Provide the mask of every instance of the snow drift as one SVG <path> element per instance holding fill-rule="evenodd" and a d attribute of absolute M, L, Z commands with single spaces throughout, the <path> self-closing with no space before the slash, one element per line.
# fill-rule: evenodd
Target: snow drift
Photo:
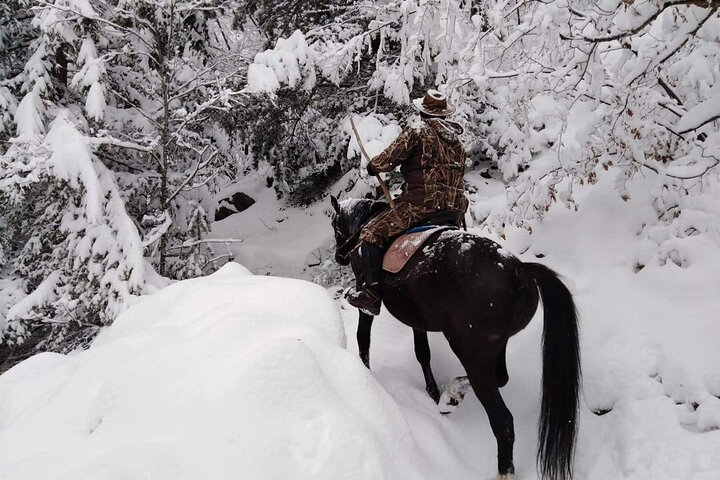
<path fill-rule="evenodd" d="M 0 479 L 91 479 L 95 480 L 233 478 L 262 479 L 341 479 L 422 478 L 423 463 L 408 425 L 395 401 L 376 383 L 356 355 L 345 350 L 345 334 L 338 310 L 324 289 L 304 281 L 252 275 L 238 264 L 229 264 L 212 276 L 176 283 L 130 308 L 84 352 L 71 356 L 43 353 L 20 364 L 0 377 Z"/>

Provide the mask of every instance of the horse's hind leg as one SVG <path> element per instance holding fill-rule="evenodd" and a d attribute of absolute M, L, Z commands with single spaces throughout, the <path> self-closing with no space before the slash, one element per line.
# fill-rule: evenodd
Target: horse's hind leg
<path fill-rule="evenodd" d="M 467 376 L 461 376 L 453 379 L 445 388 L 438 403 L 440 413 L 446 415 L 454 412 L 463 400 L 467 392 L 470 388 L 470 384 Z"/>
<path fill-rule="evenodd" d="M 440 397 L 440 392 L 433 374 L 430 363 L 431 355 L 426 331 L 425 332 L 413 329 L 414 337 L 414 346 L 416 358 L 421 365 L 426 385 L 426 391 L 437 405 L 439 401 Z"/>
<path fill-rule="evenodd" d="M 496 342 L 479 345 L 475 345 L 472 351 L 460 352 L 453 348 L 466 369 L 473 390 L 485 409 L 494 435 L 496 439 L 498 451 L 498 465 L 499 479 L 512 479 L 514 475 L 513 453 L 514 439 L 514 424 L 512 415 L 500 395 L 497 377 L 497 363 L 499 359 L 499 355 L 504 349 L 504 345 Z"/>
<path fill-rule="evenodd" d="M 369 358 L 369 354 L 371 333 L 371 329 L 374 317 L 361 311 L 359 314 L 358 327 L 356 335 L 358 346 L 359 356 L 367 368 L 370 369 Z"/>
<path fill-rule="evenodd" d="M 498 387 L 504 387 L 508 383 L 509 377 L 507 369 L 506 360 L 506 355 L 507 341 L 506 339 L 498 356 L 497 360 L 496 371 L 496 375 Z"/>
<path fill-rule="evenodd" d="M 468 376 L 474 392 L 486 410 L 491 427 L 497 443 L 498 453 L 498 470 L 500 477 L 511 478 L 514 473 L 513 455 L 514 437 L 514 424 L 512 415 L 501 397 L 495 377 L 495 372 L 479 367 L 468 372 Z"/>

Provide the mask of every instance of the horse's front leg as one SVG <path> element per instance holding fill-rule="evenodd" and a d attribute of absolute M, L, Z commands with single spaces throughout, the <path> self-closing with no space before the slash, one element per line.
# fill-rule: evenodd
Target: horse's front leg
<path fill-rule="evenodd" d="M 414 337 L 414 345 L 416 358 L 421 365 L 426 385 L 426 391 L 437 405 L 440 398 L 440 393 L 432 371 L 430 363 L 431 355 L 427 335 L 427 333 L 419 330 L 413 329 Z"/>
<path fill-rule="evenodd" d="M 359 354 L 360 358 L 368 369 L 370 368 L 369 358 L 369 354 L 371 333 L 371 329 L 374 317 L 361 311 L 360 311 L 359 316 L 357 333 L 356 335 Z"/>

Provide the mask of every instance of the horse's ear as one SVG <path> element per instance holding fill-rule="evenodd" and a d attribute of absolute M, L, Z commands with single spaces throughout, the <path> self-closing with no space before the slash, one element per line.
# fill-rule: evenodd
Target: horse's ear
<path fill-rule="evenodd" d="M 336 212 L 339 212 L 340 210 L 339 202 L 338 202 L 337 198 L 331 195 L 330 197 L 332 206 Z"/>

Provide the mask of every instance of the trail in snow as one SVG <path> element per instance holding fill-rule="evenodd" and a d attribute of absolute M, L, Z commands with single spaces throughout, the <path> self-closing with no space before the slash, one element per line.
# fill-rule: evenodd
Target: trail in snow
<path fill-rule="evenodd" d="M 412 330 L 396 320 L 384 310 L 373 324 L 371 348 L 371 372 L 399 405 L 423 454 L 451 479 L 491 479 L 497 474 L 496 445 L 484 410 L 471 390 L 455 413 L 448 415 L 439 414 L 438 409 L 426 392 L 421 369 L 414 356 Z M 524 479 L 536 478 L 534 461 L 535 455 L 535 423 L 539 409 L 540 372 L 539 368 L 541 323 L 536 318 L 527 329 L 513 338 L 508 350 L 510 383 L 501 391 L 515 418 L 516 434 L 515 452 L 517 477 Z M 429 337 L 433 357 L 432 365 L 438 384 L 445 385 L 455 377 L 464 373 L 463 368 L 450 349 L 442 334 L 430 332 Z M 356 310 L 344 303 L 343 316 L 350 350 L 358 352 L 353 333 L 357 325 Z"/>
<path fill-rule="evenodd" d="M 685 267 L 649 265 L 636 274 L 632 261 L 638 253 L 635 234 L 648 211 L 637 205 L 626 206 L 607 182 L 583 193 L 584 212 L 575 214 L 557 207 L 531 237 L 521 232 L 511 232 L 507 240 L 495 239 L 526 261 L 541 261 L 558 270 L 575 295 L 581 319 L 581 344 L 584 373 L 575 479 L 717 480 L 720 476 L 720 296 L 720 262 L 715 245 L 708 239 L 691 239 L 683 246 L 686 257 L 694 259 Z M 370 357 L 373 375 L 400 405 L 424 453 L 459 478 L 491 478 L 495 471 L 496 446 L 484 410 L 471 392 L 454 415 L 441 418 L 424 390 L 423 376 L 413 354 L 412 330 L 396 321 L 385 310 L 374 323 Z M 516 435 L 515 458 L 518 478 L 529 480 L 538 478 L 535 470 L 536 428 L 539 411 L 542 316 L 540 311 L 526 329 L 511 339 L 508 345 L 509 384 L 500 391 L 515 418 Z M 431 334 L 432 364 L 439 384 L 465 373 L 441 334 Z M 343 303 L 343 315 L 349 340 L 357 324 L 355 310 Z M 489 198 L 487 208 L 492 210 L 494 199 Z"/>
<path fill-rule="evenodd" d="M 573 212 L 556 205 L 532 234 L 508 228 L 506 240 L 498 238 L 479 228 L 472 231 L 491 237 L 525 261 L 540 261 L 559 271 L 575 296 L 580 311 L 582 357 L 584 374 L 576 468 L 577 479 L 600 480 L 611 478 L 717 480 L 720 476 L 720 327 L 720 260 L 715 242 L 706 236 L 689 237 L 661 247 L 655 239 L 638 237 L 642 224 L 655 215 L 650 205 L 621 200 L 608 177 L 595 186 L 576 191 L 580 212 Z M 414 358 L 411 330 L 383 313 L 374 325 L 371 352 L 372 374 L 400 405 L 424 454 L 446 472 L 453 472 L 457 478 L 490 478 L 495 472 L 496 445 L 483 410 L 471 393 L 453 416 L 440 418 L 425 391 L 420 368 Z M 288 211 L 265 209 L 264 217 L 289 216 L 296 223 L 276 222 L 272 233 L 259 222 L 250 216 L 227 219 L 221 228 L 249 235 L 246 242 L 236 246 L 240 260 L 292 256 L 291 272 L 280 261 L 267 271 L 301 276 L 314 249 L 331 247 L 329 220 L 318 205 L 298 216 Z M 509 383 L 501 392 L 515 417 L 516 435 L 515 456 L 518 478 L 535 479 L 536 422 L 539 411 L 541 313 L 524 330 L 510 341 L 508 353 Z M 473 210 L 476 220 L 506 207 L 503 184 L 470 172 L 465 179 L 477 186 Z M 434 368 L 438 382 L 445 383 L 464 372 L 441 335 L 430 334 Z M 355 311 L 345 304 L 343 313 L 350 349 L 355 349 Z M 684 266 L 657 264 L 657 248 L 675 248 L 671 258 L 679 258 Z M 643 198 L 633 191 L 649 188 L 640 177 L 629 184 L 630 198 Z M 272 236 L 293 240 L 283 246 L 273 243 Z"/>

